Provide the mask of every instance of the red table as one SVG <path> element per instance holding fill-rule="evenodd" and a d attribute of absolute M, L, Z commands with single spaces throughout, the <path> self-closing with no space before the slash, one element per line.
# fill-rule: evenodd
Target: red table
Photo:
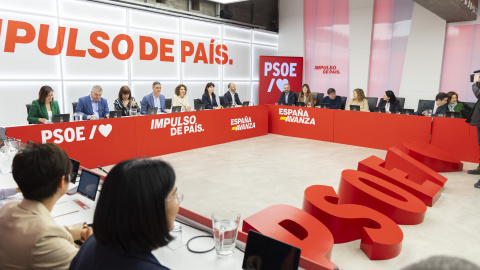
<path fill-rule="evenodd" d="M 20 139 L 24 142 L 30 140 L 36 142 L 52 142 L 58 145 L 68 153 L 70 157 L 80 161 L 82 166 L 89 168 L 114 164 L 123 160 L 143 155 L 156 156 L 223 143 L 268 134 L 268 115 L 266 106 L 249 107 L 167 114 L 84 121 L 42 125 L 32 125 L 7 128 L 7 136 Z"/>

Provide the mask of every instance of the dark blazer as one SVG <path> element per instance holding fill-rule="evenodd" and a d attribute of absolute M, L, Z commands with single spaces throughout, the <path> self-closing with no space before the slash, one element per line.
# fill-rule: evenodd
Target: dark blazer
<path fill-rule="evenodd" d="M 160 264 L 152 253 L 141 254 L 141 253 L 122 252 L 108 245 L 99 243 L 96 239 L 94 235 L 91 235 L 81 247 L 79 251 L 72 261 L 69 270 L 85 269 L 94 270 L 112 269 L 121 270 L 125 269 L 146 270 L 169 270 L 169 269 Z"/>
<path fill-rule="evenodd" d="M 401 110 L 400 105 L 400 104 L 399 100 L 395 100 L 395 102 L 390 104 L 389 111 L 392 113 L 396 113 Z M 379 102 L 377 107 L 384 108 L 386 107 L 386 103 L 388 103 L 382 98 Z"/>
<path fill-rule="evenodd" d="M 153 107 L 151 108 L 155 107 L 155 105 L 153 93 L 150 94 L 145 96 L 144 96 L 141 102 L 141 112 L 139 112 L 143 115 L 147 114 L 148 108 Z M 166 108 L 165 103 L 165 96 L 161 94 L 159 94 L 160 104 L 160 108 L 161 112 L 165 112 Z"/>
<path fill-rule="evenodd" d="M 330 109 L 340 109 L 342 104 L 342 98 L 339 96 L 335 96 L 337 97 L 333 100 L 327 96 L 325 97 L 324 97 L 321 103 L 326 103 L 330 105 Z"/>
<path fill-rule="evenodd" d="M 202 102 L 205 106 L 206 109 L 213 109 L 214 107 L 218 107 L 218 105 L 216 101 L 216 98 L 214 94 L 212 95 L 213 103 L 210 99 L 209 94 L 205 94 L 205 92 L 202 96 Z"/>
<path fill-rule="evenodd" d="M 231 103 L 233 104 L 232 100 L 233 102 L 232 96 L 230 91 L 227 91 L 226 95 L 225 93 L 223 97 L 223 102 L 226 103 Z M 242 103 L 239 98 L 238 93 L 235 92 L 234 97 L 235 95 L 234 99 L 235 97 L 235 103 L 238 105 L 242 105 Z"/>
<path fill-rule="evenodd" d="M 94 113 L 91 102 L 91 97 L 89 94 L 88 96 L 80 98 L 77 105 L 75 112 L 82 112 L 83 114 L 83 120 L 87 120 L 89 115 L 94 115 Z M 102 98 L 98 101 L 99 109 L 99 117 L 101 118 L 105 118 L 109 113 L 110 112 L 108 107 L 107 100 L 103 98 Z"/>
<path fill-rule="evenodd" d="M 27 121 L 30 123 L 35 124 L 39 123 L 37 119 L 42 118 L 48 119 L 48 114 L 47 110 L 46 105 L 45 103 L 41 103 L 37 100 L 33 100 L 28 114 Z M 52 99 L 51 105 L 52 115 L 60 114 L 59 107 L 57 101 L 53 100 Z"/>
<path fill-rule="evenodd" d="M 447 110 L 447 104 L 444 105 L 440 106 L 439 106 L 435 112 L 432 112 L 432 115 L 437 116 L 435 115 L 441 114 L 445 114 Z M 433 106 L 428 106 L 428 104 L 425 105 L 421 107 L 421 108 L 418 112 L 417 110 L 417 115 L 422 115 L 422 111 L 423 112 L 426 110 L 433 110 L 435 104 L 435 102 Z"/>
<path fill-rule="evenodd" d="M 289 91 L 288 97 L 288 101 L 286 105 L 294 105 L 297 99 L 297 97 L 295 93 L 291 91 Z M 280 104 L 282 101 L 284 104 L 285 100 L 285 92 L 286 91 L 282 92 L 279 99 L 277 103 Z"/>

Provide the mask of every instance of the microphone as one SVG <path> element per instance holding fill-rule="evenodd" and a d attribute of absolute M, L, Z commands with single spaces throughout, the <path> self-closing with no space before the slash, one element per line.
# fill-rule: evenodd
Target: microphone
<path fill-rule="evenodd" d="M 103 172 L 107 174 L 109 173 L 100 166 L 97 166 L 98 170 L 99 169 Z"/>

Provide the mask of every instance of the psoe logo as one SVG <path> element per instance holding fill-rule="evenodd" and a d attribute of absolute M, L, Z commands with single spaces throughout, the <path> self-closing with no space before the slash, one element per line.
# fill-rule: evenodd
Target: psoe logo
<path fill-rule="evenodd" d="M 287 122 L 298 123 L 302 124 L 315 125 L 315 120 L 314 118 L 310 118 L 307 111 L 300 108 L 301 109 L 287 109 L 279 108 L 280 121 L 281 120 Z"/>
<path fill-rule="evenodd" d="M 49 139 L 56 138 L 52 143 L 59 144 L 64 142 L 83 141 L 87 139 L 84 135 L 85 127 L 83 126 L 79 126 L 75 128 L 66 128 L 65 130 L 61 129 L 49 130 L 42 130 L 41 133 L 42 143 L 45 144 Z M 98 131 L 102 136 L 107 137 L 109 136 L 113 128 L 111 124 L 101 125 L 98 127 Z M 93 125 L 88 139 L 90 140 L 94 139 L 95 134 L 97 129 L 97 125 Z"/>
<path fill-rule="evenodd" d="M 275 77 L 271 79 L 267 92 L 271 93 L 274 83 L 276 84 L 277 88 L 280 92 L 283 92 L 283 88 L 284 84 L 289 84 L 289 80 L 284 77 L 290 77 L 292 78 L 297 76 L 296 70 L 297 66 L 297 63 L 285 63 L 285 62 L 281 64 L 277 62 L 273 63 L 273 64 L 269 62 L 265 62 L 264 71 L 264 76 L 266 77 L 271 76 Z M 278 78 L 281 76 L 282 78 Z M 271 74 L 268 73 L 271 72 Z"/>
<path fill-rule="evenodd" d="M 230 130 L 237 131 L 246 130 L 255 128 L 255 122 L 252 122 L 251 117 L 246 116 L 242 118 L 239 118 L 231 119 L 231 123 L 232 129 Z"/>
<path fill-rule="evenodd" d="M 197 123 L 196 115 L 192 115 L 190 116 L 184 116 L 182 121 L 182 117 L 175 117 L 156 119 L 152 119 L 151 124 L 151 130 L 157 129 L 161 129 L 165 128 L 170 127 L 171 135 L 172 136 L 201 132 L 206 131 L 202 127 L 202 125 Z"/>

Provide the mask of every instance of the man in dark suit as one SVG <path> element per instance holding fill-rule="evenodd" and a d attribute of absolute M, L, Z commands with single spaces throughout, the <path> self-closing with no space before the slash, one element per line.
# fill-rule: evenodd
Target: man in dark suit
<path fill-rule="evenodd" d="M 153 107 L 154 107 L 158 108 L 161 112 L 165 112 L 166 109 L 165 104 L 165 96 L 161 94 L 161 84 L 157 81 L 155 81 L 152 86 L 152 93 L 145 96 L 143 98 L 141 102 L 141 114 L 143 115 L 147 114 L 148 110 L 148 108 Z"/>
<path fill-rule="evenodd" d="M 294 105 L 296 101 L 297 97 L 296 97 L 295 93 L 294 93 L 290 91 L 290 84 L 286 84 L 283 86 L 284 90 L 281 94 L 281 95 L 277 103 L 280 104 L 285 103 L 283 104 L 290 105 Z"/>
<path fill-rule="evenodd" d="M 436 95 L 436 99 L 432 107 L 432 104 L 427 104 L 421 107 L 419 111 L 418 110 L 417 115 L 427 115 L 429 110 L 431 111 L 434 116 L 440 115 L 444 115 L 446 113 L 447 109 L 448 96 L 446 93 L 440 92 Z"/>
<path fill-rule="evenodd" d="M 333 88 L 329 88 L 327 91 L 327 96 L 323 98 L 323 99 L 321 103 L 324 103 L 329 104 L 330 107 L 328 108 L 333 109 L 341 109 L 342 101 L 341 97 L 336 95 L 336 90 Z"/>
<path fill-rule="evenodd" d="M 238 93 L 236 93 L 236 87 L 234 83 L 229 83 L 228 86 L 228 92 L 224 94 L 223 99 L 224 104 L 228 103 L 232 103 L 232 105 L 242 105 L 242 103 L 239 98 Z M 232 101 L 235 100 L 235 102 Z"/>
<path fill-rule="evenodd" d="M 102 98 L 103 91 L 100 85 L 96 85 L 92 87 L 91 95 L 85 97 L 79 98 L 79 100 L 75 112 L 79 112 L 83 113 L 82 120 L 87 120 L 105 118 L 109 118 L 109 111 L 107 99 Z"/>

